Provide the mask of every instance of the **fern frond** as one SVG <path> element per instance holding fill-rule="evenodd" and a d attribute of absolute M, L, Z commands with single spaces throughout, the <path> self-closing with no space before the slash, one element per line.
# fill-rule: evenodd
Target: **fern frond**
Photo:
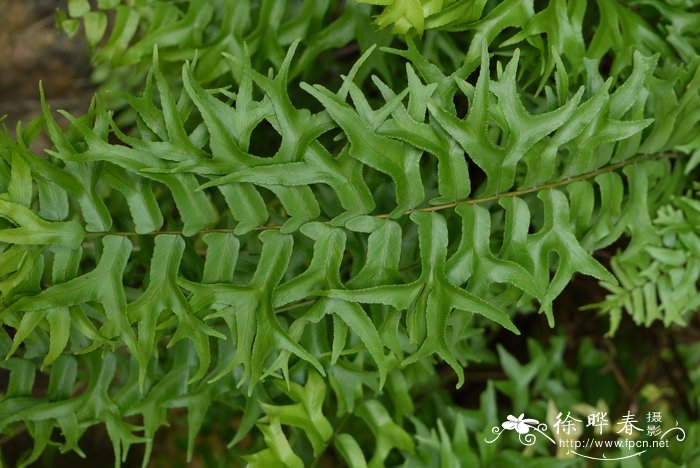
<path fill-rule="evenodd" d="M 614 334 L 622 317 L 623 311 L 630 314 L 637 325 L 649 326 L 658 319 L 667 327 L 673 324 L 685 325 L 691 313 L 700 308 L 700 297 L 698 293 L 698 282 L 700 278 L 700 240 L 698 229 L 700 210 L 697 199 L 690 195 L 674 197 L 669 204 L 661 207 L 653 221 L 656 235 L 632 256 L 626 251 L 613 258 L 611 265 L 613 272 L 619 281 L 618 285 L 602 283 L 611 292 L 602 303 L 589 306 L 610 315 L 611 325 L 609 334 Z"/>
<path fill-rule="evenodd" d="M 345 6 L 334 7 L 333 2 L 315 0 L 289 3 L 266 0 L 221 3 L 210 0 L 189 0 L 182 2 L 158 0 L 115 0 L 98 4 L 96 9 L 85 2 L 81 8 L 70 8 L 59 16 L 59 25 L 70 35 L 76 34 L 82 23 L 88 42 L 95 49 L 92 59 L 98 67 L 94 75 L 99 82 L 113 82 L 115 73 L 125 83 L 132 83 L 135 88 L 146 72 L 154 45 L 159 47 L 164 66 L 169 72 L 178 72 L 184 62 L 198 57 L 192 71 L 198 83 L 213 83 L 231 72 L 239 84 L 242 77 L 240 70 L 221 60 L 221 54 L 227 54 L 242 59 L 246 53 L 250 55 L 256 68 L 281 67 L 286 50 L 296 40 L 303 39 L 304 49 L 287 78 L 291 80 L 313 69 L 312 64 L 327 52 L 351 44 L 356 38 L 371 37 L 385 45 L 391 39 L 374 31 L 370 24 L 368 7 L 350 2 Z M 361 49 L 365 50 L 373 44 L 362 41 Z M 377 68 L 386 73 L 386 64 L 377 64 Z"/>
<path fill-rule="evenodd" d="M 413 27 L 430 27 L 473 32 L 462 66 L 450 74 L 425 58 L 410 38 L 404 50 L 367 51 L 339 84 L 301 84 L 312 105 L 299 104 L 288 84 L 324 48 L 306 46 L 296 63 L 292 30 L 344 38 L 346 23 L 322 26 L 328 8 L 310 0 L 297 12 L 278 2 L 261 2 L 259 27 L 250 28 L 201 0 L 182 5 L 153 2 L 151 31 L 129 48 L 133 61 L 151 60 L 142 95 L 127 98 L 137 128 L 123 129 L 99 96 L 82 118 L 63 113 L 69 125 L 64 131 L 42 97 L 43 116 L 17 132 L 17 142 L 0 137 L 0 321 L 14 333 L 1 335 L 12 382 L 0 405 L 1 424 L 25 423 L 38 443 L 25 463 L 35 460 L 50 440 L 53 426 L 65 433 L 65 448 L 77 450 L 81 433 L 92 424 L 105 421 L 119 461 L 133 443 L 146 442 L 148 460 L 156 430 L 165 423 L 168 408 L 188 407 L 189 456 L 208 409 L 218 397 L 253 401 L 235 443 L 250 430 L 260 410 L 268 415 L 258 425 L 269 445 L 248 458 L 251 463 L 304 464 L 281 426 L 301 427 L 318 457 L 334 437 L 324 403 L 332 388 L 338 413 L 364 416 L 377 441 L 368 466 L 380 466 L 394 447 L 409 454 L 416 445 L 398 421 L 411 411 L 401 371 L 418 368 L 432 355 L 449 364 L 463 384 L 469 335 L 494 326 L 519 333 L 513 318 L 516 307 L 539 310 L 555 322 L 554 301 L 576 273 L 602 280 L 614 292 L 602 307 L 616 314 L 629 304 L 647 306 L 646 321 L 659 317 L 657 294 L 671 324 L 691 309 L 675 310 L 669 303 L 691 296 L 697 283 L 694 198 L 676 198 L 687 177 L 673 160 L 698 151 L 700 75 L 696 60 L 680 65 L 659 60 L 655 37 L 639 32 L 652 45 L 626 54 L 611 31 L 599 29 L 582 68 L 569 62 L 581 54 L 577 32 L 582 3 L 558 2 L 536 15 L 532 2 L 504 2 L 486 11 L 483 1 L 467 12 L 461 3 L 421 2 L 391 2 Z M 518 67 L 532 60 L 543 33 L 557 53 L 545 61 L 539 74 L 544 95 L 527 93 Z M 106 50 L 122 50 L 136 29 L 135 9 L 120 7 Z M 214 17 L 226 23 L 197 62 L 183 63 L 175 45 L 203 45 Z M 407 71 L 399 78 L 371 77 L 373 89 L 362 80 L 376 57 L 396 59 Z M 608 272 L 592 253 L 628 235 L 631 243 Z M 265 126 L 281 139 L 271 155 L 260 154 L 254 131 Z M 51 374 L 49 396 L 32 397 L 38 358 Z M 510 43 L 524 45 L 499 59 L 493 42 L 511 27 L 520 28 Z M 603 80 L 596 59 L 613 49 L 620 78 Z M 291 405 L 280 404 L 260 390 L 281 376 Z M 229 66 L 236 71 L 236 89 L 208 88 Z M 42 130 L 53 143 L 46 158 L 33 153 L 29 146 Z M 403 406 L 393 417 L 376 396 L 385 387 Z M 337 442 L 343 454 L 357 453 L 358 442 L 342 433 Z M 77 396 L 72 393 L 78 371 L 90 374 L 89 386 Z M 170 82 L 166 63 L 176 64 L 182 85 Z M 510 373 L 525 372 L 501 352 L 499 357 Z M 264 51 L 277 72 L 259 72 Z M 640 24 L 627 9 L 612 20 Z M 140 414 L 142 428 L 124 421 Z M 664 278 L 656 289 L 647 286 L 657 275 Z M 467 103 L 465 116 L 454 103 Z"/>
<path fill-rule="evenodd" d="M 345 83 L 353 105 L 326 89 L 305 87 L 326 109 L 318 114 L 295 108 L 284 93 L 293 47 L 276 78 L 264 77 L 245 64 L 245 78 L 233 108 L 196 84 L 188 67 L 183 70 L 186 85 L 177 100 L 158 68 L 158 54 L 144 96 L 131 102 L 141 117 L 142 138 L 124 135 L 97 101 L 84 119 L 69 117 L 74 141 L 66 138 L 45 106 L 44 120 L 55 145 L 56 165 L 37 157 L 22 146 L 11 179 L 8 197 L 27 199 L 19 188 L 31 169 L 55 174 L 71 197 L 77 197 L 88 237 L 103 236 L 112 223 L 92 181 L 107 172 L 107 184 L 122 188 L 138 232 L 160 225 L 162 217 L 149 191 L 137 191 L 149 182 L 163 184 L 182 218 L 182 229 L 170 232 L 187 236 L 214 231 L 227 206 L 238 223 L 232 230 L 239 237 L 260 226 L 271 215 L 282 221 L 281 234 L 267 231 L 256 236 L 263 244 L 262 254 L 248 286 L 177 279 L 192 295 L 182 297 L 175 284 L 184 247 L 181 237 L 156 235 L 150 271 L 163 271 L 164 277 L 152 276 L 144 294 L 127 308 L 120 278 L 132 247 L 128 239 L 106 235 L 96 270 L 8 304 L 2 314 L 9 317 L 54 306 L 71 307 L 95 301 L 103 305 L 109 339 L 120 338 L 140 360 L 141 384 L 158 327 L 175 327 L 174 341 L 186 335 L 196 343 L 202 365 L 196 379 L 204 376 L 209 358 L 208 335 L 224 338 L 200 321 L 224 318 L 240 349 L 229 370 L 242 363 L 252 384 L 275 369 L 263 368 L 271 343 L 304 359 L 323 372 L 322 366 L 276 320 L 273 309 L 323 294 L 349 303 L 319 301 L 302 320 L 318 320 L 327 314 L 353 326 L 381 369 L 386 367 L 374 324 L 353 303 L 385 304 L 405 311 L 406 332 L 416 347 L 405 363 L 436 352 L 461 374 L 446 337 L 451 310 L 458 309 L 484 316 L 515 331 L 503 304 L 533 297 L 553 323 L 552 303 L 576 271 L 613 283 L 613 279 L 590 255 L 590 249 L 609 244 L 625 232 L 637 233 L 639 220 L 620 216 L 633 203 L 637 212 L 649 212 L 648 200 L 622 195 L 621 180 L 610 172 L 629 163 L 630 186 L 636 186 L 657 171 L 668 171 L 668 164 L 637 163 L 629 146 L 650 120 L 619 121 L 644 93 L 644 79 L 653 71 L 653 60 L 637 55 L 631 77 L 611 94 L 607 84 L 582 103 L 583 90 L 553 110 L 532 114 L 519 99 L 515 82 L 517 52 L 497 82 L 488 78 L 489 59 L 483 55 L 479 80 L 474 88 L 454 76 L 457 86 L 473 103 L 464 121 L 439 104 L 439 96 L 458 91 L 444 79 L 435 86 L 423 85 L 409 66 L 409 86 L 397 95 L 377 80 L 386 103 L 376 111 L 371 108 L 358 87 Z M 358 233 L 399 232 L 390 221 L 357 224 L 373 207 L 366 179 L 357 171 L 350 187 L 341 167 L 370 167 L 390 179 L 396 188 L 396 205 L 387 216 L 398 220 L 409 212 L 421 246 L 421 276 L 407 283 L 393 266 L 376 267 L 369 258 L 363 270 L 383 269 L 391 282 L 358 289 L 363 276 L 344 285 L 339 276 L 345 250 L 344 225 Z M 264 119 L 280 132 L 283 141 L 277 154 L 267 158 L 249 154 L 251 130 Z M 315 241 L 313 261 L 294 281 L 282 281 L 295 248 L 294 234 L 303 225 L 301 232 Z M 307 223 L 320 218 L 320 209 L 309 183 L 322 182 L 337 190 L 342 210 L 328 215 L 336 229 Z M 433 158 L 438 167 L 437 190 L 444 205 L 426 206 L 426 191 L 433 191 L 419 172 L 419 161 Z M 475 205 L 501 199 L 507 227 L 501 239 L 488 238 L 490 209 Z M 344 146 L 334 158 L 316 138 L 333 127 L 342 133 Z M 472 200 L 462 177 L 469 174 L 470 163 L 479 166 L 487 177 Z M 462 240 L 455 254 L 448 259 L 447 221 L 461 218 Z M 269 214 L 260 189 L 270 190 L 280 201 L 285 212 Z M 78 170 L 90 188 L 74 189 L 71 172 Z M 105 141 L 110 129 L 126 144 L 116 145 Z M 112 264 L 109 283 L 93 284 Z M 550 278 L 550 254 L 557 254 L 556 274 Z M 592 200 L 597 189 L 601 200 L 615 201 L 615 205 L 599 205 Z M 216 186 L 224 196 L 225 204 L 207 191 Z M 252 99 L 253 84 L 265 95 L 261 101 Z M 171 310 L 173 319 L 152 314 L 153 310 Z M 200 176 L 213 179 L 195 191 Z M 530 219 L 534 205 L 544 218 Z M 286 358 L 276 361 L 286 375 Z M 131 323 L 139 323 L 138 344 Z M 209 142 L 194 136 L 202 132 L 210 136 Z M 502 244 L 500 253 L 487 245 Z M 573 215 L 570 205 L 585 211 Z M 168 289 L 167 300 L 158 298 Z"/>

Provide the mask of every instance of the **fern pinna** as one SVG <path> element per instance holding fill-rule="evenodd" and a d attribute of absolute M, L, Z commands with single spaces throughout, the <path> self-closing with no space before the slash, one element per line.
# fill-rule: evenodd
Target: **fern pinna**
<path fill-rule="evenodd" d="M 531 2 L 505 2 L 483 14 L 484 1 L 468 13 L 484 20 L 475 24 L 451 1 L 438 14 L 396 23 L 401 32 L 426 29 L 477 30 L 461 64 L 451 75 L 428 59 L 409 36 L 403 48 L 366 51 L 334 90 L 320 84 L 290 85 L 298 42 L 293 42 L 273 73 L 263 73 L 250 61 L 251 53 L 226 54 L 216 73 L 232 72 L 238 84 L 231 89 L 205 87 L 197 62 L 185 62 L 175 85 L 161 70 L 160 48 L 155 47 L 142 94 L 125 98 L 137 124 L 132 132 L 121 128 L 98 96 L 83 117 L 61 113 L 70 124 L 63 130 L 46 103 L 41 117 L 0 142 L 0 317 L 4 325 L 0 340 L 10 381 L 0 405 L 2 431 L 23 422 L 36 444 L 22 465 L 35 462 L 60 429 L 62 449 L 80 452 L 79 439 L 90 425 L 105 422 L 119 464 L 133 444 L 146 444 L 145 467 L 157 429 L 167 423 L 168 409 L 187 408 L 189 457 L 209 407 L 224 400 L 241 409 L 243 417 L 232 445 L 240 443 L 256 422 L 265 439 L 276 441 L 246 458 L 252 466 L 305 465 L 288 443 L 282 425 L 300 427 L 318 458 L 331 442 L 348 462 L 364 456 L 352 434 L 335 432 L 322 407 L 332 389 L 339 417 L 362 414 L 378 438 L 369 465 L 381 466 L 393 447 L 410 453 L 414 443 L 375 397 L 383 390 L 401 396 L 403 370 L 434 356 L 450 365 L 462 386 L 473 334 L 500 326 L 519 334 L 512 318 L 517 311 L 540 311 L 555 324 L 554 301 L 576 273 L 598 278 L 616 295 L 598 306 L 621 312 L 629 286 L 621 264 L 643 251 L 657 260 L 674 244 L 647 249 L 672 230 L 686 250 L 697 248 L 697 231 L 683 219 L 697 220 L 696 200 L 681 197 L 686 156 L 697 149 L 700 74 L 696 58 L 680 66 L 645 51 L 626 52 L 601 26 L 586 55 L 583 39 L 557 42 L 568 30 L 546 18 L 567 2 L 555 1 L 535 15 Z M 612 268 L 621 282 L 591 255 L 626 235 L 631 240 Z M 401 77 L 371 76 L 371 87 L 357 78 L 369 60 L 401 66 Z M 281 140 L 273 155 L 256 154 L 256 128 L 271 127 Z M 697 294 L 691 275 L 668 272 L 667 295 L 681 283 L 685 295 Z M 625 78 L 601 76 L 599 58 L 617 46 L 614 64 Z M 507 27 L 521 27 L 496 56 L 486 46 Z M 52 140 L 48 158 L 34 153 L 29 147 L 41 132 Z M 37 371 L 48 372 L 48 390 L 40 396 L 35 391 Z M 575 2 L 568 2 L 571 15 L 557 16 L 557 21 L 582 22 Z M 278 406 L 269 396 L 274 390 L 294 403 Z M 540 64 L 536 50 L 545 51 L 543 33 L 552 51 Z M 667 319 L 682 322 L 692 306 Z M 541 72 L 528 78 L 522 63 Z M 88 383 L 76 394 L 73 387 L 80 378 Z"/>

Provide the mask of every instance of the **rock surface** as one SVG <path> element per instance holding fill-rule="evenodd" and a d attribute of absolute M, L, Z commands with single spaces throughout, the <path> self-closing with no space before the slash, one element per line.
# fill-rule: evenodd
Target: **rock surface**
<path fill-rule="evenodd" d="M 12 130 L 18 120 L 25 122 L 40 114 L 39 87 L 38 82 L 42 81 L 47 98 L 54 109 L 61 108 L 73 113 L 81 114 L 85 111 L 92 95 L 92 88 L 89 81 L 90 67 L 87 46 L 78 33 L 72 40 L 55 27 L 55 8 L 65 8 L 65 1 L 45 0 L 0 0 L 0 116 L 7 115 L 5 123 Z"/>

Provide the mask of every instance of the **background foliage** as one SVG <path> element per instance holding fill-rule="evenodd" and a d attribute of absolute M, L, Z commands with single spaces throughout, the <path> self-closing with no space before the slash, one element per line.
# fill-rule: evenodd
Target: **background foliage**
<path fill-rule="evenodd" d="M 698 58 L 700 11 L 695 1 L 438 1 L 326 2 L 226 1 L 74 0 L 57 19 L 64 32 L 85 34 L 92 47 L 98 92 L 85 115 L 58 114 L 44 104 L 42 117 L 0 135 L 0 343 L 5 356 L 0 421 L 5 443 L 27 432 L 31 449 L 2 451 L 9 466 L 60 463 L 59 451 L 81 454 L 86 434 L 104 426 L 118 466 L 192 461 L 209 466 L 404 466 L 582 465 L 581 461 L 542 445 L 526 449 L 505 437 L 492 446 L 483 441 L 508 413 L 551 421 L 558 411 L 603 408 L 616 418 L 630 410 L 664 411 L 687 428 L 687 440 L 664 451 L 651 451 L 626 465 L 693 466 L 699 456 L 697 311 L 700 268 L 700 211 L 693 182 L 700 157 L 700 62 Z M 41 155 L 29 148 L 41 134 L 53 145 Z"/>

